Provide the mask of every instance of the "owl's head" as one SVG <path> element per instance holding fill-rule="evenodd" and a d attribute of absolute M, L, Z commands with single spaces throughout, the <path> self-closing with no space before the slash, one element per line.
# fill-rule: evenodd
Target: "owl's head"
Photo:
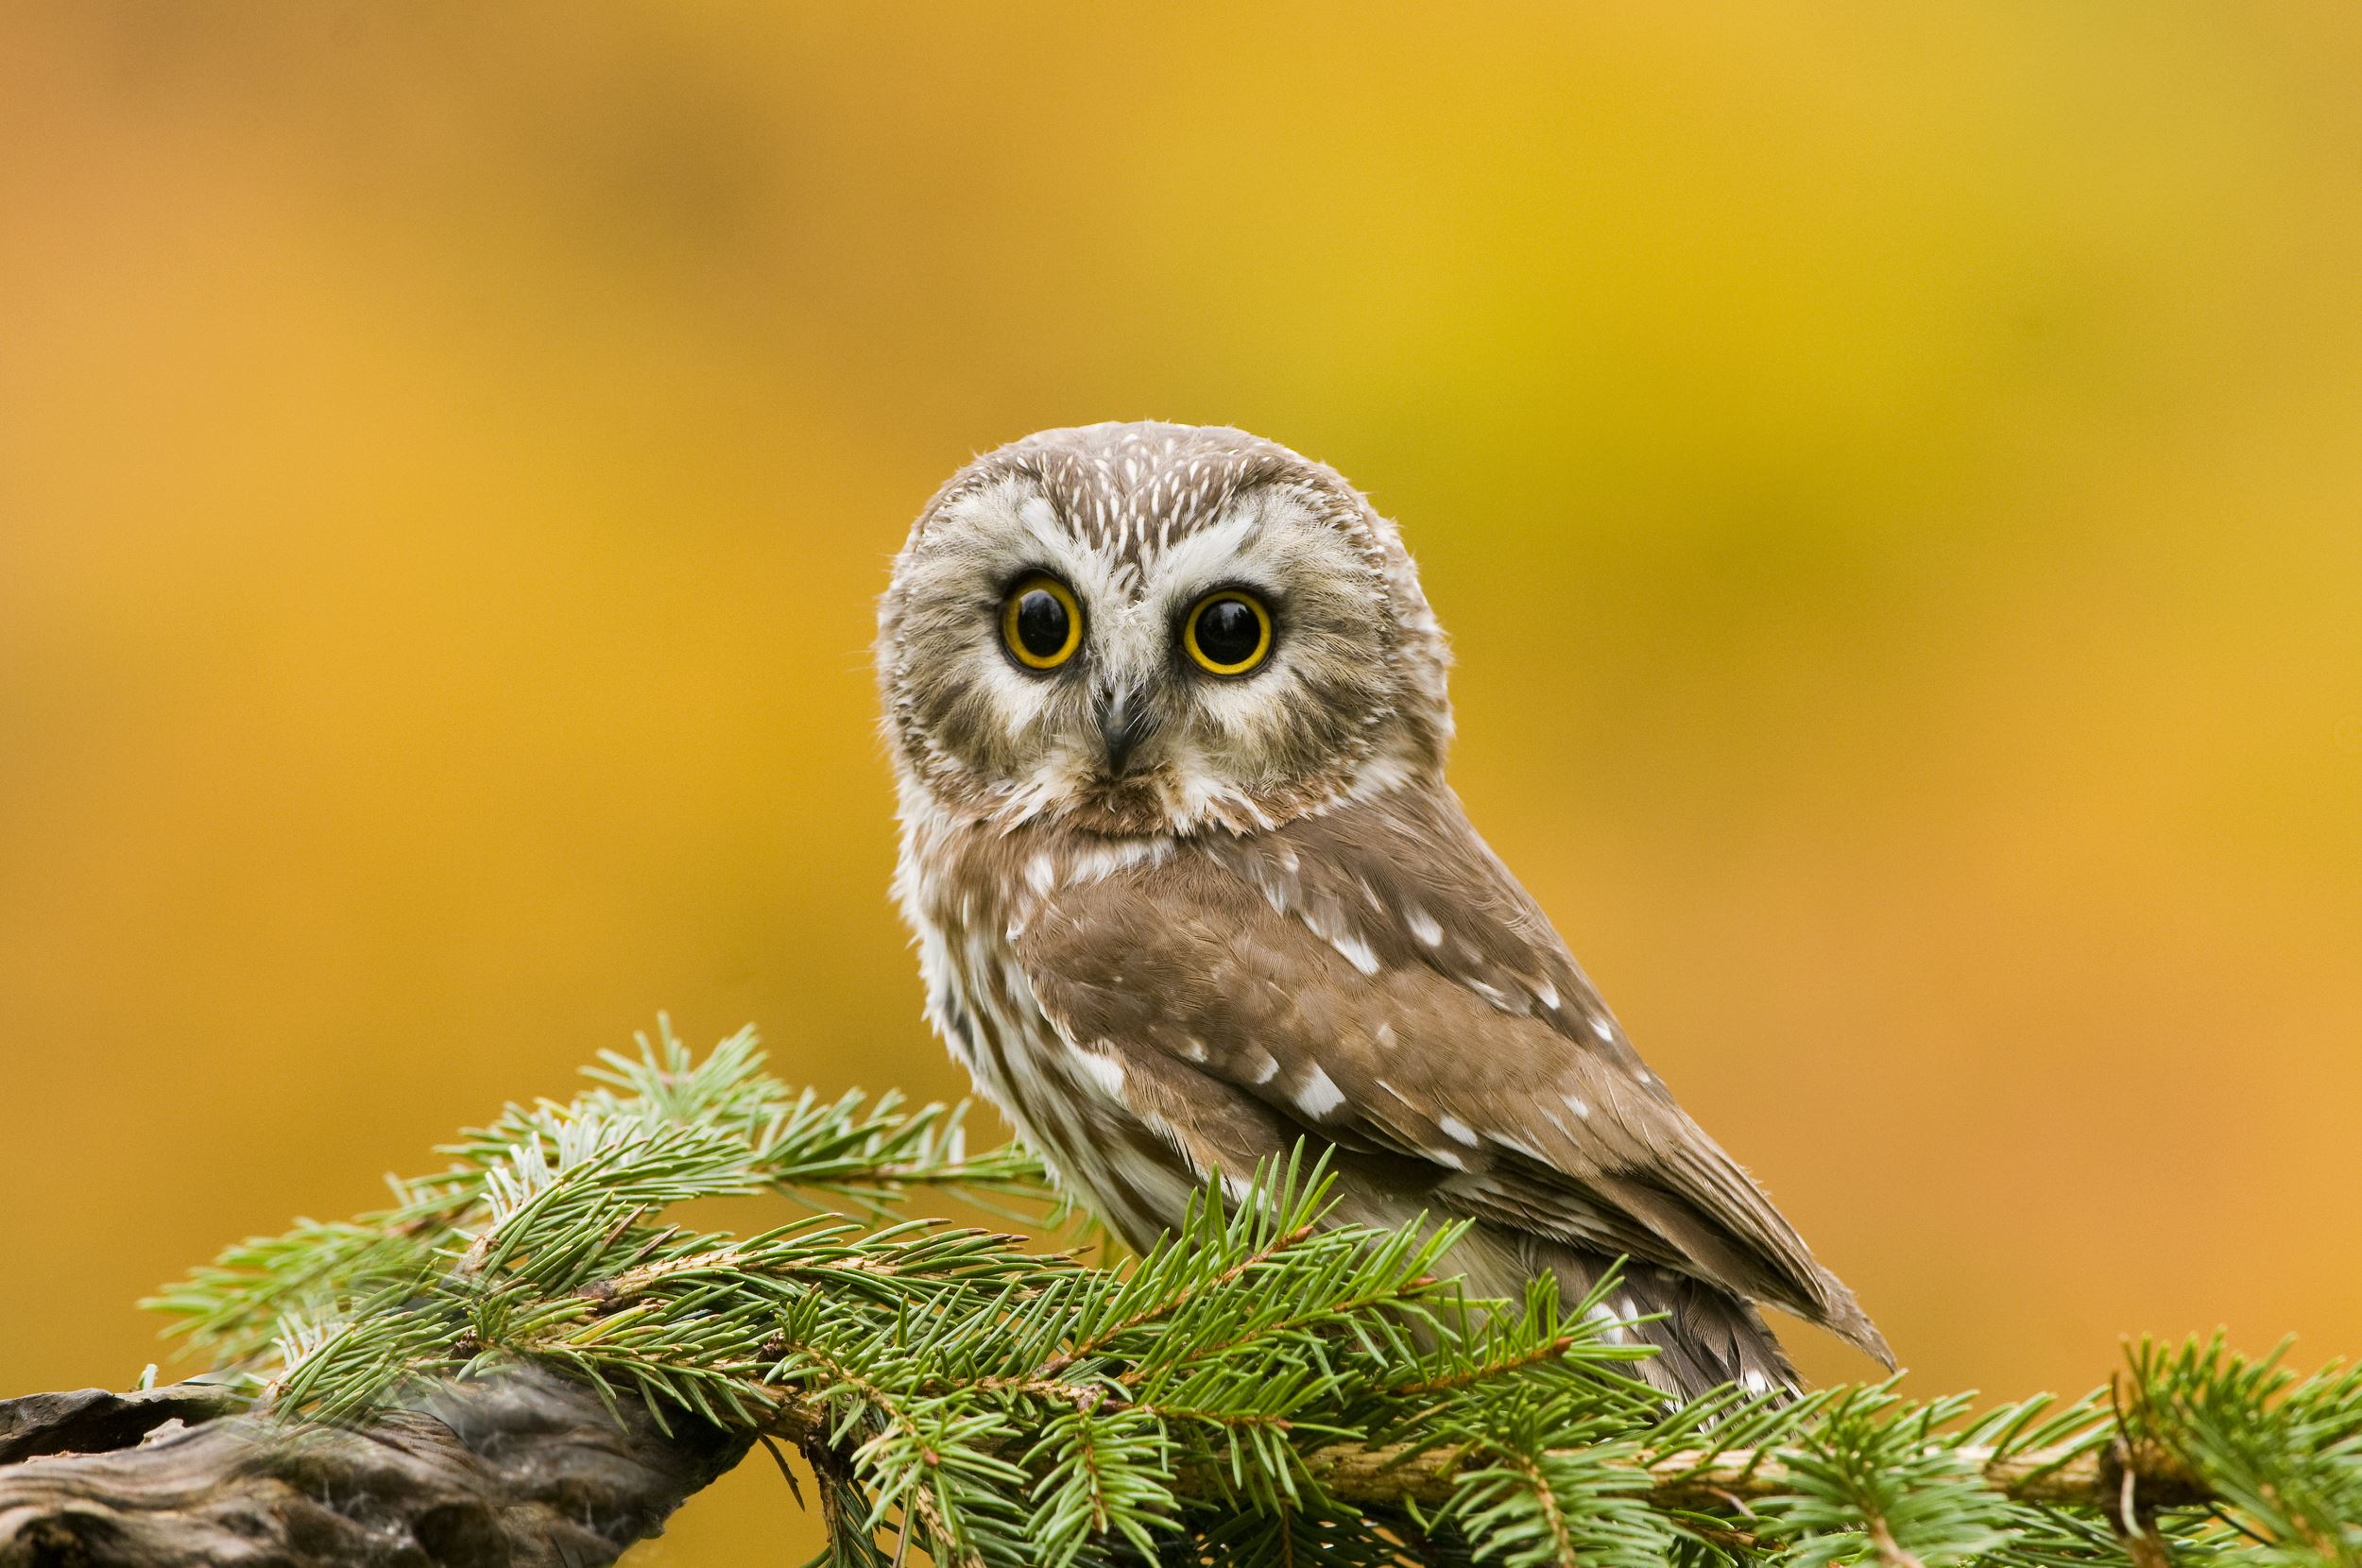
<path fill-rule="evenodd" d="M 881 605 L 878 656 L 887 734 L 903 784 L 933 809 L 974 821 L 1061 820 L 1084 830 L 1124 835 L 1269 827 L 1438 771 L 1449 728 L 1444 639 L 1395 527 L 1335 471 L 1239 430 L 1140 422 L 1043 432 L 977 459 L 948 482 L 916 521 Z"/>

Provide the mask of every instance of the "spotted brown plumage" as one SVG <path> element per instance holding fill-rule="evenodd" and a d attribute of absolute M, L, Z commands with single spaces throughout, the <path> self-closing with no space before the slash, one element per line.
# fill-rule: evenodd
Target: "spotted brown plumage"
<path fill-rule="evenodd" d="M 1335 472 L 1243 433 L 1159 424 L 1048 432 L 977 460 L 941 490 L 913 529 L 882 607 L 879 662 L 904 827 L 897 892 L 918 940 L 932 1019 L 985 1095 L 1120 1236 L 1143 1248 L 1178 1221 L 1193 1191 L 1309 1138 L 1334 1150 L 1344 1219 L 1395 1226 L 1424 1213 L 1473 1221 L 1453 1258 L 1481 1294 L 1510 1294 L 1541 1270 L 1580 1293 L 1618 1255 L 1630 1259 L 1616 1315 L 1666 1314 L 1637 1332 L 1660 1352 L 1642 1371 L 1671 1393 L 1795 1381 L 1754 1304 L 1775 1304 L 1889 1358 L 1872 1323 L 1741 1168 L 1690 1119 L 1641 1061 L 1543 913 L 1475 831 L 1442 776 L 1449 724 L 1444 640 L 1395 529 Z M 1084 626 L 1073 656 L 1051 669 L 1003 643 L 1009 594 L 1048 575 L 1074 597 Z M 1244 595 L 1272 631 L 1245 671 L 1183 656 L 1188 616 L 1215 593 Z"/>

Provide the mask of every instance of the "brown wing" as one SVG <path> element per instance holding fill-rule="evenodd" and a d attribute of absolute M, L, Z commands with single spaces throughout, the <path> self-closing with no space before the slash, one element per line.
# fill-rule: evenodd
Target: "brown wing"
<path fill-rule="evenodd" d="M 1820 1322 L 1891 1364 L 1877 1331 L 1744 1171 L 1685 1114 L 1635 1053 L 1540 911 L 1478 837 L 1451 795 L 1403 792 L 1256 837 L 1217 842 L 1058 894 L 1016 944 L 1038 1002 L 1071 1043 L 1115 1053 L 1139 1107 L 1164 1125 L 1201 1175 L 1214 1164 L 1235 1172 L 1307 1132 L 1399 1168 L 1436 1206 L 1608 1253 L 1625 1253 Z"/>

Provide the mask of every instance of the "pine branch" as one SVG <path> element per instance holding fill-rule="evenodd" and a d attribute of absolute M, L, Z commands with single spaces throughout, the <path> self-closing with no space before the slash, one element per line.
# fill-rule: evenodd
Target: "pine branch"
<path fill-rule="evenodd" d="M 1839 1564 L 2041 1568 L 2110 1561 L 2362 1565 L 2362 1374 L 2335 1368 L 2306 1378 L 2212 1342 L 2138 1350 L 2114 1385 L 2069 1406 L 2038 1399 L 1976 1415 L 1965 1397 L 1913 1403 L 1889 1383 L 1782 1401 L 1725 1389 L 1674 1408 L 1626 1371 L 1645 1349 L 1610 1314 L 1614 1277 L 1569 1304 L 1545 1280 L 1514 1304 L 1466 1302 L 1449 1276 L 1450 1228 L 1384 1233 L 1335 1223 L 1319 1162 L 1285 1161 L 1237 1192 L 1210 1185 L 1175 1236 L 1130 1266 L 1099 1270 L 1006 1235 L 890 1215 L 909 1193 L 977 1185 L 997 1200 L 1052 1208 L 1038 1167 L 1018 1150 L 967 1153 L 959 1109 L 793 1092 L 766 1074 L 749 1033 L 695 1061 L 671 1035 L 603 1060 L 574 1100 L 512 1109 L 448 1149 L 445 1170 L 400 1184 L 386 1211 L 240 1245 L 156 1302 L 217 1363 L 214 1380 L 120 1397 L 89 1391 L 0 1404 L 0 1563 L 605 1562 L 757 1441 L 788 1444 L 813 1472 L 832 1565 L 884 1568 L 915 1547 L 971 1568 L 1157 1563 Z M 696 1198 L 772 1193 L 805 1210 L 749 1237 L 684 1230 L 669 1212 Z"/>
<path fill-rule="evenodd" d="M 2152 1442 L 2119 1450 L 2081 1443 L 2024 1452 L 1967 1444 L 1946 1450 L 1951 1459 L 2003 1497 L 2024 1504 L 2104 1511 L 2120 1507 L 2128 1480 L 2140 1507 L 2151 1509 L 2197 1508 L 2217 1500 L 2217 1491 L 2186 1461 Z M 1615 1461 L 1645 1477 L 1652 1506 L 1666 1511 L 1713 1512 L 1791 1494 L 1800 1482 L 1787 1449 L 1703 1449 L 1638 1454 L 1630 1461 Z M 1372 1445 L 1345 1442 L 1324 1445 L 1305 1456 L 1305 1469 L 1332 1497 L 1364 1506 L 1448 1504 L 1465 1462 L 1461 1455 L 1412 1444 Z"/>

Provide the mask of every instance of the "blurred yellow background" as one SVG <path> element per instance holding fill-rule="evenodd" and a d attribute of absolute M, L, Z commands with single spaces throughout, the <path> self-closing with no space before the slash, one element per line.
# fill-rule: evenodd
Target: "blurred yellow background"
<path fill-rule="evenodd" d="M 971 452 L 1038 427 L 1118 417 L 1238 422 L 1335 463 L 1404 523 L 1460 652 L 1458 786 L 1692 1110 L 1752 1165 L 1880 1320 L 1926 1390 L 2090 1386 L 2129 1332 L 2230 1328 L 2251 1349 L 2296 1331 L 2304 1360 L 2362 1350 L 2362 1226 L 2353 1157 L 2362 1056 L 2362 9 L 2259 0 L 1326 8 L 136 5 L 12 5 L 0 59 L 0 1390 L 128 1381 L 159 1350 L 134 1299 L 231 1237 L 375 1203 L 379 1177 L 505 1099 L 567 1091 L 574 1065 L 667 1009 L 700 1040 L 758 1020 L 788 1076 L 948 1096 L 965 1087 L 921 1027 L 914 965 L 884 894 L 894 845 L 864 649 L 889 554 L 930 489 Z M 762 1465 L 693 1505 L 642 1563 L 793 1560 L 812 1528 Z M 1866 1365 L 1800 1335 L 1812 1372 L 1852 1377 Z"/>

